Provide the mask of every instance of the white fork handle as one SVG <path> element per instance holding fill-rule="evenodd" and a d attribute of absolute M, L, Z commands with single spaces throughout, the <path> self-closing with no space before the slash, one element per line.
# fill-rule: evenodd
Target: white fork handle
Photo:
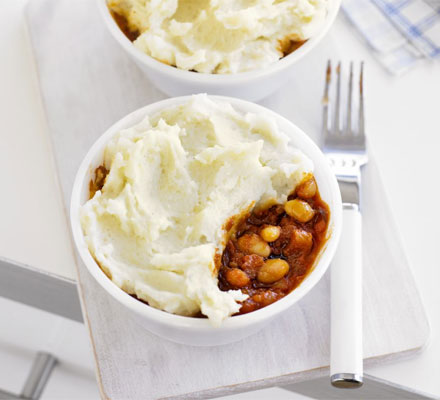
<path fill-rule="evenodd" d="M 361 232 L 362 224 L 361 215 L 356 205 L 350 204 L 344 204 L 343 215 L 343 228 L 339 246 L 331 266 L 331 351 L 330 372 L 332 385 L 339 387 L 358 387 L 362 385 L 363 366 L 362 343 L 362 237 Z"/>

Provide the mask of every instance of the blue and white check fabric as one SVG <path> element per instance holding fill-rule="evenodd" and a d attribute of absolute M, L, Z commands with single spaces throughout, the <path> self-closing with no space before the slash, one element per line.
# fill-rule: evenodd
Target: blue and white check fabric
<path fill-rule="evenodd" d="M 412 67 L 421 61 L 427 59 L 440 60 L 440 0 L 343 0 L 342 8 L 348 18 L 363 36 L 379 60 L 391 73 L 398 74 Z"/>

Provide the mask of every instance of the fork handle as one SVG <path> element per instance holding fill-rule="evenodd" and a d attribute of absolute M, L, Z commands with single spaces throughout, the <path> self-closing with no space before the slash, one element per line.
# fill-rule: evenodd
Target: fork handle
<path fill-rule="evenodd" d="M 343 203 L 343 227 L 340 242 L 334 259 L 331 266 L 331 349 L 330 372 L 332 385 L 338 387 L 358 387 L 362 385 L 363 366 L 362 345 L 362 239 L 361 235 L 362 223 L 361 215 L 357 204 Z"/>

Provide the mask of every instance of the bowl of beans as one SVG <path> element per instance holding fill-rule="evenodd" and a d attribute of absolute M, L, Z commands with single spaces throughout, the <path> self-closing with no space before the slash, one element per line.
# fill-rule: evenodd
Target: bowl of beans
<path fill-rule="evenodd" d="M 337 181 L 323 153 L 305 133 L 290 121 L 265 107 L 232 97 L 197 95 L 198 96 L 172 98 L 148 105 L 128 115 L 109 128 L 93 145 L 79 167 L 72 191 L 70 218 L 75 245 L 83 262 L 99 285 L 146 329 L 162 338 L 187 345 L 202 346 L 222 345 L 242 339 L 271 324 L 274 318 L 285 313 L 311 291 L 326 272 L 335 253 L 342 227 L 342 203 Z M 120 224 L 116 218 L 117 213 L 128 203 L 132 210 L 139 201 L 118 200 L 118 192 L 127 193 L 131 187 L 120 182 L 130 152 L 113 156 L 119 142 L 124 150 L 151 135 L 151 129 L 166 129 L 163 119 L 169 117 L 174 125 L 169 127 L 174 133 L 179 122 L 174 118 L 189 108 L 177 108 L 189 103 L 198 116 L 185 121 L 197 121 L 197 133 L 218 121 L 225 109 L 239 122 L 260 121 L 254 131 L 260 136 L 265 129 L 268 133 L 267 140 L 271 138 L 274 127 L 289 138 L 288 146 L 301 152 L 314 166 L 290 189 L 284 189 L 282 201 L 272 199 L 250 207 L 244 212 L 233 213 L 220 224 L 226 233 L 222 247 L 214 259 L 215 267 L 212 274 L 200 275 L 194 268 L 191 277 L 193 298 L 202 299 L 199 311 L 189 308 L 187 299 L 182 300 L 183 307 L 178 308 L 189 315 L 175 311 L 180 300 L 176 296 L 181 294 L 181 286 L 188 283 L 181 277 L 186 273 L 177 271 L 181 261 L 178 257 L 167 263 L 167 258 L 175 257 L 175 252 L 164 253 L 154 260 L 156 267 L 143 263 L 141 247 L 149 243 L 138 238 L 145 226 L 136 224 L 136 229 L 130 228 L 130 217 Z M 221 317 L 221 323 L 213 324 L 217 312 L 222 312 L 229 303 L 225 302 L 210 315 L 211 301 L 224 299 L 230 293 L 234 294 L 233 311 Z M 197 251 L 190 256 L 183 252 L 181 257 L 186 257 L 185 271 L 198 261 Z M 162 284 L 158 277 L 164 271 L 168 278 L 176 270 L 175 280 Z M 127 269 L 120 269 L 123 250 L 127 249 Z M 280 164 L 279 171 L 286 171 L 285 165 L 272 151 L 271 158 Z M 129 184 L 133 186 L 134 169 L 136 163 L 126 169 L 130 174 Z M 159 300 L 165 297 L 175 299 L 161 307 Z M 113 158 L 121 168 L 117 170 L 107 162 Z M 218 152 L 219 146 L 212 146 L 209 151 L 210 157 Z M 154 179 L 148 182 L 149 191 L 141 190 L 149 197 Z M 265 172 L 272 159 L 266 159 L 261 168 Z M 146 297 L 142 297 L 144 287 L 153 287 Z M 134 245 L 128 236 L 132 231 L 137 235 Z M 187 125 L 183 137 L 186 141 L 191 129 Z M 218 185 L 234 187 L 232 183 L 221 181 Z M 158 298 L 153 297 L 163 288 L 165 295 Z M 91 211 L 96 210 L 102 220 L 95 219 Z M 110 205 L 110 215 L 104 215 L 106 205 Z M 236 175 L 248 176 L 242 171 L 234 169 Z M 106 256 L 109 260 L 119 258 L 114 264 L 106 263 Z M 120 212 L 124 219 L 130 209 Z M 120 240 L 120 244 L 111 244 L 114 238 Z M 229 124 L 221 123 L 222 129 L 227 129 Z M 181 158 L 190 150 L 179 152 Z M 101 221 L 107 229 L 100 231 Z M 214 193 L 216 188 L 211 186 L 209 194 Z M 163 212 L 163 204 L 155 204 Z M 95 235 L 99 242 L 90 242 Z M 174 203 L 173 213 L 180 204 Z M 204 121 L 201 115 L 204 111 L 207 115 Z M 264 181 L 253 183 L 259 187 Z M 214 291 L 214 296 L 203 302 Z M 161 203 L 169 200 L 163 196 Z M 110 188 L 110 182 L 118 182 Z M 211 284 L 209 292 L 204 289 Z M 220 110 L 217 116 L 213 109 Z M 204 123 L 212 118 L 211 124 Z M 174 153 L 167 150 L 167 156 Z"/>

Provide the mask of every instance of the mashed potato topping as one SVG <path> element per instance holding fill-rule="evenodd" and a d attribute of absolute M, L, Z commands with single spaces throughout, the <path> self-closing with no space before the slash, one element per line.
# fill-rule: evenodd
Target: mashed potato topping
<path fill-rule="evenodd" d="M 282 58 L 288 50 L 291 42 L 302 42 L 315 35 L 323 25 L 326 16 L 328 0 L 160 0 L 109 0 L 109 8 L 127 20 L 128 27 L 139 34 L 134 42 L 135 46 L 143 52 L 163 62 L 185 70 L 193 70 L 206 73 L 232 73 L 257 69 L 268 65 Z"/>
<path fill-rule="evenodd" d="M 228 103 L 210 99 L 207 95 L 197 95 L 182 104 L 165 109 L 134 126 L 117 133 L 106 146 L 103 163 L 108 172 L 104 185 L 81 209 L 81 224 L 90 251 L 101 267 L 117 286 L 154 307 L 172 313 L 189 316 L 203 313 L 216 325 L 239 310 L 240 303 L 247 298 L 239 290 L 221 291 L 218 287 L 216 255 L 222 253 L 225 245 L 225 224 L 231 216 L 246 212 L 254 205 L 263 205 L 272 201 L 285 202 L 288 195 L 313 167 L 312 162 L 303 153 L 289 145 L 289 139 L 277 126 L 274 120 L 266 115 L 239 112 Z"/>

